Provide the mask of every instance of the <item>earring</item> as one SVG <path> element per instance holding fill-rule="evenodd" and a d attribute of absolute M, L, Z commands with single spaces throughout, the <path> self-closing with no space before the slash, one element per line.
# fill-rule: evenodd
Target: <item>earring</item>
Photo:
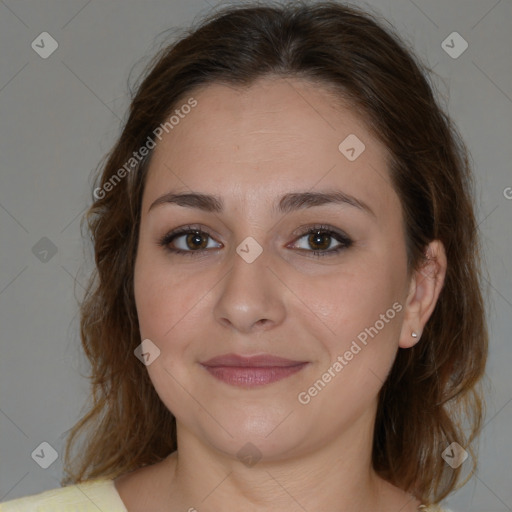
<path fill-rule="evenodd" d="M 418 336 L 418 334 L 414 331 L 412 331 L 411 335 L 413 338 L 417 338 Z"/>

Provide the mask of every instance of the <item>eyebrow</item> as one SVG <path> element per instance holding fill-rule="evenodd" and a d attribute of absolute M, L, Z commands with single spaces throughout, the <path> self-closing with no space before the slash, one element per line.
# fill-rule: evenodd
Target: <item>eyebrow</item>
<path fill-rule="evenodd" d="M 278 203 L 273 206 L 272 210 L 274 214 L 279 213 L 283 214 L 302 209 L 331 204 L 343 204 L 349 205 L 375 217 L 377 216 L 372 209 L 365 202 L 339 190 L 334 191 L 318 192 L 297 192 L 289 193 L 283 196 Z M 199 209 L 203 211 L 217 213 L 222 213 L 224 204 L 222 198 L 216 196 L 193 192 L 187 193 L 177 193 L 169 192 L 156 199 L 148 209 L 148 213 L 154 208 L 160 205 L 172 203 L 184 207 Z"/>

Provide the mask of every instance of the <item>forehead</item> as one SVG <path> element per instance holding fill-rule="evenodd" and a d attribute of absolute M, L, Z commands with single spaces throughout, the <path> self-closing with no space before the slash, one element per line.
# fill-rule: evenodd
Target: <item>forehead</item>
<path fill-rule="evenodd" d="M 340 188 L 374 205 L 384 207 L 389 200 L 396 201 L 387 170 L 388 155 L 385 147 L 374 137 L 354 110 L 325 89 L 304 80 L 285 78 L 264 78 L 245 88 L 219 84 L 213 84 L 197 90 L 184 98 L 175 108 L 179 109 L 191 97 L 198 103 L 188 114 L 182 114 L 178 123 L 164 135 L 155 148 L 148 174 L 143 209 L 158 195 L 171 190 L 185 191 L 190 189 L 222 196 L 229 202 L 229 197 L 264 202 L 289 191 L 319 188 Z M 365 148 L 354 161 L 346 157 L 353 156 L 352 147 L 358 153 Z"/>

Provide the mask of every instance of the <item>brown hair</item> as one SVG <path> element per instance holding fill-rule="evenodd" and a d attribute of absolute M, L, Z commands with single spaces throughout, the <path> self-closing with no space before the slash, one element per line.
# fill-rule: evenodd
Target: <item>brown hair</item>
<path fill-rule="evenodd" d="M 401 200 L 405 225 L 409 271 L 422 267 L 428 243 L 438 238 L 446 249 L 448 268 L 439 300 L 418 344 L 408 350 L 399 350 L 392 370 L 380 393 L 374 434 L 373 467 L 384 479 L 413 494 L 424 503 L 437 503 L 458 486 L 462 468 L 451 469 L 440 455 L 454 440 L 474 455 L 471 445 L 481 429 L 483 409 L 480 386 L 487 354 L 487 332 L 480 280 L 479 242 L 472 201 L 473 183 L 466 150 L 452 123 L 437 103 L 423 69 L 389 26 L 368 13 L 329 1 L 308 6 L 296 1 L 285 5 L 231 6 L 215 12 L 179 40 L 161 49 L 150 63 L 131 103 L 128 120 L 101 173 L 99 187 L 104 187 L 179 104 L 197 88 L 217 82 L 239 87 L 250 86 L 256 79 L 269 76 L 302 78 L 326 86 L 355 109 L 390 152 L 390 179 Z M 108 192 L 95 197 L 85 217 L 93 240 L 97 270 L 91 278 L 81 308 L 81 335 L 84 350 L 91 364 L 92 402 L 86 415 L 73 428 L 66 447 L 66 475 L 63 485 L 101 476 L 113 478 L 140 467 L 160 461 L 176 449 L 175 419 L 160 400 L 144 367 L 132 352 L 141 343 L 133 290 L 133 272 L 138 240 L 142 194 L 150 156 L 143 160 Z M 71 452 L 81 432 L 87 435 L 79 456 L 71 463 Z"/>

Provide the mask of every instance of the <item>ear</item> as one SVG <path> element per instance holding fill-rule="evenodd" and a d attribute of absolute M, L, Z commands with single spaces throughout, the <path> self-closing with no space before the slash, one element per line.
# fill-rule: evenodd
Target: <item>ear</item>
<path fill-rule="evenodd" d="M 428 246 L 426 252 L 427 261 L 418 270 L 414 271 L 410 281 L 408 296 L 407 297 L 403 322 L 398 345 L 402 348 L 409 348 L 413 346 L 420 340 L 422 332 L 426 323 L 433 312 L 444 283 L 447 265 L 446 253 L 443 244 L 438 240 L 434 240 Z M 413 332 L 417 335 L 415 338 Z"/>

